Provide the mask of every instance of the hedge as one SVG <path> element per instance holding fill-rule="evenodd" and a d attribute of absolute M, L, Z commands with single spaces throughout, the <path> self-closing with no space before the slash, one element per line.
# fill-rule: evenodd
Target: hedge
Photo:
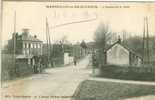
<path fill-rule="evenodd" d="M 143 66 L 139 67 L 131 66 L 125 66 L 109 65 L 105 65 L 100 68 L 101 72 L 99 76 L 101 77 L 114 78 L 119 79 L 134 80 L 149 81 L 155 81 L 155 66 L 151 65 L 153 66 Z"/>

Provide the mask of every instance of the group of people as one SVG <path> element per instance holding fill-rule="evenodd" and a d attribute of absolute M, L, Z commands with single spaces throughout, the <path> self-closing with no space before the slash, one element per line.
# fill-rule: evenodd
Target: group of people
<path fill-rule="evenodd" d="M 43 61 L 43 58 L 38 56 L 34 56 L 32 60 L 32 65 L 34 74 L 35 73 L 41 73 L 43 69 L 45 66 L 46 64 L 48 67 L 48 62 L 46 61 L 47 62 Z M 73 60 L 74 66 L 78 65 L 77 64 L 77 57 L 74 57 Z"/>
<path fill-rule="evenodd" d="M 33 64 L 33 72 L 36 73 L 41 73 L 43 68 L 44 63 L 42 61 L 41 57 L 35 56 L 34 55 L 33 59 L 32 63 L 33 62 L 32 66 Z"/>

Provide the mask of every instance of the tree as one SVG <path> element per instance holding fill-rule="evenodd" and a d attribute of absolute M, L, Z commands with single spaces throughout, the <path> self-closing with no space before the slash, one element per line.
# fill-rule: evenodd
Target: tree
<path fill-rule="evenodd" d="M 19 50 L 17 49 L 21 48 L 21 42 L 17 41 L 17 37 L 18 39 L 19 37 L 18 33 L 13 33 L 12 37 L 9 41 L 8 39 L 8 43 L 4 46 L 5 53 L 12 54 L 14 53 L 14 37 L 15 39 L 16 43 L 15 41 L 16 45 L 15 43 L 16 46 L 16 50 L 15 53 L 18 54 L 19 52 Z M 15 38 L 14 36 L 15 34 Z"/>
<path fill-rule="evenodd" d="M 98 53 L 97 57 L 98 55 L 98 60 L 101 65 L 103 65 L 105 60 L 105 58 L 104 51 L 107 46 L 107 42 L 111 39 L 112 35 L 110 29 L 108 25 L 103 23 L 100 23 L 95 32 L 94 37 L 96 48 L 98 49 Z"/>
<path fill-rule="evenodd" d="M 143 51 L 142 44 L 142 37 L 136 36 L 129 38 L 128 39 L 124 41 L 125 46 L 126 45 L 134 51 L 139 54 L 142 55 Z"/>
<path fill-rule="evenodd" d="M 110 29 L 108 25 L 103 23 L 100 23 L 100 24 L 97 29 L 96 29 L 94 38 L 97 48 L 100 48 L 105 49 L 108 41 L 110 40 L 112 36 L 111 33 Z"/>
<path fill-rule="evenodd" d="M 83 49 L 86 49 L 87 47 L 87 45 L 84 40 L 83 40 L 80 45 Z"/>
<path fill-rule="evenodd" d="M 83 40 L 80 45 L 84 50 L 84 51 L 86 55 L 87 46 L 86 42 Z"/>

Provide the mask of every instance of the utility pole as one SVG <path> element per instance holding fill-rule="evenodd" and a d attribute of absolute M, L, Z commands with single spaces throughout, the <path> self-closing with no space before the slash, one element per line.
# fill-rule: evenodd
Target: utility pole
<path fill-rule="evenodd" d="M 48 54 L 49 50 L 48 52 L 49 47 L 48 42 L 49 44 L 48 39 L 48 27 L 47 16 L 46 18 L 46 36 L 47 46 L 46 44 L 47 48 L 46 46 L 47 50 L 47 57 L 48 55 Z"/>
<path fill-rule="evenodd" d="M 144 24 L 143 37 L 143 64 L 147 63 L 148 65 L 150 62 L 150 56 L 149 43 L 149 36 L 148 23 L 148 19 L 146 16 L 144 19 Z"/>
<path fill-rule="evenodd" d="M 147 48 L 146 46 L 147 50 L 147 63 L 150 64 L 150 56 L 149 43 L 149 36 L 148 23 L 148 17 L 146 17 L 146 27 L 147 37 L 146 42 L 147 46 L 146 44 Z"/>
<path fill-rule="evenodd" d="M 143 25 L 144 23 L 143 32 L 143 41 L 142 45 L 143 51 L 143 65 L 145 62 L 145 19 L 144 17 L 144 21 Z"/>
<path fill-rule="evenodd" d="M 13 64 L 15 71 L 16 75 L 17 74 L 16 69 L 16 10 L 14 13 L 14 26 L 13 39 Z"/>
<path fill-rule="evenodd" d="M 50 63 L 51 58 L 50 60 L 51 57 L 51 43 L 49 31 L 49 26 L 47 16 L 46 18 L 46 33 L 47 47 L 47 53 L 48 61 L 49 65 Z"/>

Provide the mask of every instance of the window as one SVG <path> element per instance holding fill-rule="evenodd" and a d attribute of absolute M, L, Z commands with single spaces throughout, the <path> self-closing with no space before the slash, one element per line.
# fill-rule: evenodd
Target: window
<path fill-rule="evenodd" d="M 29 43 L 29 47 L 27 48 L 31 48 L 31 43 Z"/>
<path fill-rule="evenodd" d="M 29 48 L 29 44 L 27 42 L 27 47 L 25 48 Z"/>
<path fill-rule="evenodd" d="M 29 50 L 28 49 L 26 54 L 28 55 L 29 54 Z"/>
<path fill-rule="evenodd" d="M 31 43 L 31 48 L 33 48 L 33 43 Z"/>
<path fill-rule="evenodd" d="M 23 43 L 23 48 L 25 48 L 25 43 Z"/>
<path fill-rule="evenodd" d="M 40 44 L 38 44 L 38 48 L 40 48 Z"/>
<path fill-rule="evenodd" d="M 34 44 L 34 48 L 36 48 L 36 44 Z"/>

